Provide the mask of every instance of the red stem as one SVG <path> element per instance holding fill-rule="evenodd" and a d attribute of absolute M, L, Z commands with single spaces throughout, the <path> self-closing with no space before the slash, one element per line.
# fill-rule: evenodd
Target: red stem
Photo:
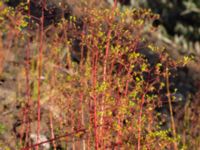
<path fill-rule="evenodd" d="M 28 42 L 26 52 L 26 65 L 25 69 L 26 73 L 26 102 L 25 102 L 26 104 L 23 110 L 23 125 L 24 123 L 22 130 L 21 128 L 20 137 L 20 142 L 22 145 L 22 141 L 24 130 L 24 126 L 25 128 L 25 145 L 29 144 L 28 143 L 28 139 L 30 128 L 30 124 L 28 119 L 29 119 L 28 117 L 30 105 L 30 85 L 29 87 L 30 83 L 30 76 L 29 72 L 30 68 L 30 38 L 28 38 Z M 28 3 L 28 15 L 30 18 L 30 0 Z M 29 18 L 28 27 L 30 30 L 30 20 Z"/>
<path fill-rule="evenodd" d="M 51 111 L 49 115 L 50 119 L 50 126 L 51 134 L 51 138 L 54 139 L 55 137 L 53 127 L 53 118 L 52 113 Z M 56 150 L 56 145 L 55 141 L 52 141 L 52 143 L 54 150 Z"/>
<path fill-rule="evenodd" d="M 105 55 L 104 62 L 104 66 L 103 77 L 104 83 L 106 81 L 107 69 L 107 61 L 109 52 L 110 44 L 110 38 L 112 29 L 111 31 L 111 28 L 108 32 L 107 37 L 107 41 Z"/>
<path fill-rule="evenodd" d="M 41 91 L 41 82 L 40 77 L 41 79 L 42 65 L 42 61 L 43 45 L 43 39 L 44 23 L 44 11 L 46 3 L 46 0 L 43 0 L 42 3 L 42 14 L 40 22 L 40 45 L 39 50 L 38 65 L 38 91 L 37 106 L 37 143 L 41 142 L 40 141 L 40 129 L 41 113 L 40 103 Z M 38 146 L 36 146 L 36 150 L 38 150 Z"/>
<path fill-rule="evenodd" d="M 94 117 L 94 128 L 95 144 L 95 150 L 98 150 L 98 143 L 99 145 L 97 130 L 97 97 L 95 89 L 96 88 L 97 68 L 98 56 L 98 52 L 96 49 L 93 53 L 93 62 L 92 73 L 93 89 L 94 90 L 93 93 L 93 103 L 94 107 L 93 105 Z"/>
<path fill-rule="evenodd" d="M 141 102 L 139 115 L 138 122 L 138 143 L 137 150 L 140 150 L 141 148 L 141 124 L 142 120 L 143 106 L 145 99 L 145 94 L 143 94 L 142 97 Z"/>

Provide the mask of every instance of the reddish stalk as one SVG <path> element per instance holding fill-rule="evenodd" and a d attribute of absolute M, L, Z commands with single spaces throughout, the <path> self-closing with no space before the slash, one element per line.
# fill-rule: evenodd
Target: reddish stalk
<path fill-rule="evenodd" d="M 171 125 L 173 136 L 175 139 L 176 137 L 176 130 L 174 118 L 173 115 L 174 117 L 173 112 L 172 103 L 170 89 L 169 85 L 170 87 L 169 82 L 169 69 L 167 65 L 166 72 L 166 83 L 167 95 L 168 101 L 170 112 Z M 176 142 L 174 140 L 173 144 L 174 146 L 174 150 L 178 150 L 178 147 Z"/>
<path fill-rule="evenodd" d="M 28 116 L 29 112 L 30 104 L 31 97 L 30 96 L 30 72 L 29 74 L 30 68 L 30 38 L 28 38 L 28 42 L 26 52 L 26 65 L 25 69 L 26 77 L 26 104 L 24 109 L 23 110 L 23 126 L 20 133 L 20 144 L 22 144 L 22 140 L 24 131 L 24 126 L 25 128 L 25 146 L 29 143 L 28 140 L 30 128 L 30 124 Z M 28 14 L 29 18 L 28 27 L 30 30 L 30 0 L 28 3 Z"/>
<path fill-rule="evenodd" d="M 94 124 L 94 129 L 95 145 L 95 150 L 98 150 L 99 143 L 98 139 L 97 126 L 97 97 L 95 89 L 96 90 L 97 71 L 98 56 L 98 52 L 96 49 L 93 53 L 93 60 L 92 75 L 93 91 L 93 107 L 94 119 L 93 117 L 94 121 L 93 120 Z"/>
<path fill-rule="evenodd" d="M 120 115 L 120 113 L 119 111 L 117 116 L 118 124 L 119 128 L 117 132 L 117 138 L 116 136 L 117 140 L 116 143 L 121 143 L 121 139 L 122 133 L 120 127 L 121 129 L 121 119 L 122 119 Z M 121 100 L 120 91 L 118 88 L 117 100 L 117 104 L 115 105 L 119 108 L 121 105 Z"/>
<path fill-rule="evenodd" d="M 110 41 L 112 29 L 109 29 L 109 30 L 107 34 L 107 38 L 106 47 L 104 60 L 103 69 L 103 83 L 106 83 L 107 81 L 107 64 L 110 48 Z M 104 114 L 104 104 L 105 94 L 103 94 L 102 100 L 100 106 L 101 104 L 101 108 L 102 114 L 100 118 L 100 125 L 104 124 L 103 118 Z M 117 6 L 117 0 L 115 0 L 114 3 L 114 5 L 112 9 L 112 16 L 111 16 L 113 20 L 114 15 L 114 12 Z M 100 138 L 102 134 L 103 136 L 103 131 L 101 126 L 99 130 L 100 134 Z M 111 22 L 108 23 L 112 24 L 112 19 Z M 103 139 L 102 137 L 101 139 Z"/>
<path fill-rule="evenodd" d="M 81 110 L 80 114 L 81 118 L 80 125 L 81 123 L 81 129 L 83 125 L 84 128 L 85 126 L 84 118 L 85 120 L 84 113 L 83 100 L 83 94 L 81 91 L 80 96 L 80 112 Z M 86 150 L 86 144 L 85 139 L 82 140 L 83 150 Z"/>
<path fill-rule="evenodd" d="M 40 22 L 40 45 L 39 49 L 38 64 L 38 91 L 37 106 L 37 143 L 41 142 L 40 141 L 40 129 L 41 113 L 40 103 L 41 89 L 41 78 L 40 80 L 42 73 L 42 61 L 43 45 L 43 41 L 44 25 L 44 10 L 46 6 L 46 0 L 43 0 L 42 3 L 42 15 L 40 19 L 41 19 Z M 36 150 L 38 150 L 38 146 L 36 146 Z"/>
<path fill-rule="evenodd" d="M 141 100 L 140 109 L 138 121 L 138 141 L 137 150 L 140 150 L 141 148 L 141 132 L 142 120 L 143 106 L 145 99 L 145 93 L 143 93 Z"/>
<path fill-rule="evenodd" d="M 79 124 L 80 122 L 80 127 L 85 127 L 85 121 L 84 112 L 84 108 L 83 103 L 84 105 L 83 98 L 83 91 L 81 91 L 80 94 L 80 108 L 79 106 L 80 110 L 80 117 L 81 115 L 80 120 Z M 82 43 L 81 48 L 81 53 L 80 66 L 80 70 L 82 73 L 83 69 L 84 53 L 84 46 Z M 82 141 L 82 149 L 85 150 L 86 150 L 86 141 L 84 138 Z M 81 38 L 84 39 L 85 29 L 85 24 L 83 24 L 83 31 L 81 33 Z M 81 87 L 82 87 L 84 83 L 81 81 Z"/>
<path fill-rule="evenodd" d="M 107 81 L 106 76 L 107 78 L 107 65 L 108 57 L 110 46 L 110 41 L 111 31 L 113 30 L 109 30 L 107 35 L 107 39 L 106 48 L 104 60 L 103 73 L 103 83 L 106 83 Z M 103 94 L 101 102 L 100 101 L 101 105 L 100 103 L 102 113 L 100 119 L 100 125 L 104 124 L 103 118 L 104 114 L 104 103 L 105 95 L 105 91 L 104 94 Z M 100 138 L 103 134 L 103 130 L 101 126 L 99 130 L 100 136 Z M 101 139 L 103 139 L 102 137 Z"/>
<path fill-rule="evenodd" d="M 27 47 L 28 46 L 26 54 L 27 59 L 26 63 L 27 67 L 26 74 L 26 82 L 27 92 L 28 106 L 27 113 L 29 113 L 29 110 L 31 106 L 30 105 L 31 98 L 30 89 L 30 77 L 29 73 L 30 67 L 30 38 L 28 38 L 28 43 Z M 31 28 L 30 25 L 31 22 L 30 17 L 31 14 L 30 13 L 31 9 L 30 11 L 30 0 L 28 3 L 28 13 L 29 19 L 28 26 L 29 30 Z M 29 133 L 30 129 L 30 124 L 29 120 L 27 124 L 26 135 L 26 139 L 28 140 Z"/>
<path fill-rule="evenodd" d="M 103 81 L 105 82 L 106 81 L 107 69 L 107 63 L 108 57 L 110 46 L 110 38 L 112 30 L 111 29 L 108 31 L 107 38 L 106 48 L 104 61 L 103 74 Z"/>
<path fill-rule="evenodd" d="M 53 126 L 53 120 L 52 113 L 51 111 L 49 115 L 50 121 L 50 125 L 51 135 L 51 139 L 54 139 L 55 138 Z M 55 141 L 52 141 L 53 149 L 56 150 L 56 145 Z"/>
<path fill-rule="evenodd" d="M 55 137 L 53 125 L 53 117 L 52 110 L 50 110 L 49 114 L 50 126 L 51 138 L 54 139 Z M 52 75 L 52 77 L 50 81 L 51 87 L 54 87 L 56 83 L 55 80 L 55 73 L 56 75 L 55 70 L 53 70 Z M 51 92 L 50 102 L 52 106 L 54 104 L 54 100 L 53 102 L 54 98 L 52 97 L 52 93 Z M 56 150 L 56 142 L 54 141 L 52 141 L 53 149 Z"/>

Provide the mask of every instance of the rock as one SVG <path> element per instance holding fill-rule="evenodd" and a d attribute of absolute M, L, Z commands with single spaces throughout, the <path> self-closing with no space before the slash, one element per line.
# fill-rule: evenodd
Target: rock
<path fill-rule="evenodd" d="M 37 142 L 37 134 L 33 133 L 32 134 L 31 132 L 30 137 L 33 142 L 33 144 L 36 144 Z M 50 150 L 50 145 L 48 142 L 43 144 L 40 146 L 43 150 Z M 41 134 L 39 136 L 40 141 L 39 139 L 40 142 L 48 141 L 48 139 L 45 135 Z"/>

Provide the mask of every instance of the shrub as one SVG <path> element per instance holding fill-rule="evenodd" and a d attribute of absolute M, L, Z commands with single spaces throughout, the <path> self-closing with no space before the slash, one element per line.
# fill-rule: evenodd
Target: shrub
<path fill-rule="evenodd" d="M 144 29 L 150 32 L 155 31 L 150 25 L 152 21 L 158 17 L 147 9 L 140 9 L 126 10 L 122 12 L 114 5 L 112 9 L 107 9 L 90 5 L 83 10 L 83 15 L 79 18 L 72 16 L 67 20 L 63 19 L 57 24 L 44 29 L 44 13 L 41 17 L 41 21 L 38 26 L 38 33 L 32 33 L 27 29 L 30 29 L 30 25 L 20 33 L 21 37 L 17 44 L 22 41 L 26 44 L 23 53 L 26 53 L 26 95 L 22 95 L 23 112 L 23 124 L 20 131 L 22 147 L 36 147 L 42 143 L 30 146 L 30 132 L 37 132 L 37 142 L 43 142 L 39 140 L 40 134 L 47 134 L 51 139 L 50 141 L 55 149 L 57 145 L 61 145 L 62 148 L 71 147 L 78 149 L 85 148 L 106 149 L 120 147 L 127 149 L 131 149 L 135 148 L 140 149 L 170 149 L 172 144 L 177 148 L 177 139 L 173 119 L 173 111 L 171 110 L 172 130 L 162 130 L 158 115 L 155 109 L 159 107 L 165 94 L 167 95 L 171 109 L 171 102 L 169 87 L 169 77 L 171 68 L 175 68 L 177 63 L 170 59 L 164 48 L 157 47 L 144 38 L 143 33 Z M 26 26 L 23 21 L 24 15 L 20 14 L 21 19 L 19 31 Z M 32 122 L 37 117 L 37 129 L 33 129 Z M 49 122 L 48 127 L 42 126 L 42 122 Z M 22 143 L 23 132 L 25 135 L 25 139 Z M 81 19 L 81 25 L 77 24 Z M 28 20 L 31 17 L 29 13 Z"/>

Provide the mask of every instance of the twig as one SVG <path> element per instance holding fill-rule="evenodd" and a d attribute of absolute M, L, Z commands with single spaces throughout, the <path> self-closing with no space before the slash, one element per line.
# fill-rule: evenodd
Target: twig
<path fill-rule="evenodd" d="M 167 65 L 166 72 L 166 83 L 167 95 L 169 106 L 170 111 L 171 125 L 174 139 L 175 137 L 176 139 L 176 132 L 175 123 L 174 119 L 173 114 L 172 102 L 171 97 L 169 85 L 169 69 Z M 176 141 L 175 143 L 174 141 L 174 150 L 178 150 L 177 145 Z"/>

